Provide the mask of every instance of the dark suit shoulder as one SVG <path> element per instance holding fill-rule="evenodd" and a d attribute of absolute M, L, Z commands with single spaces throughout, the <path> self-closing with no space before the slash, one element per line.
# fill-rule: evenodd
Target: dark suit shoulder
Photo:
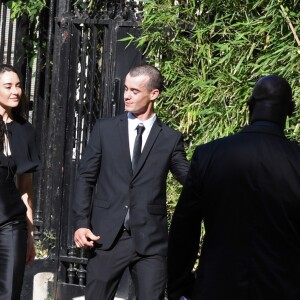
<path fill-rule="evenodd" d="M 277 149 L 281 149 L 287 153 L 298 155 L 300 154 L 300 148 L 298 144 L 286 138 L 282 132 L 266 126 L 245 126 L 240 132 L 224 137 L 217 139 L 201 145 L 197 146 L 195 152 L 199 155 L 207 154 L 208 156 L 212 156 L 215 151 L 219 151 L 224 154 L 225 153 L 249 153 L 255 149 L 258 149 L 258 146 L 266 147 L 270 146 Z"/>
<path fill-rule="evenodd" d="M 159 126 L 169 135 L 181 135 L 183 134 L 179 131 L 171 127 L 165 123 L 163 122 L 162 122 L 158 117 L 156 121 Z"/>
<path fill-rule="evenodd" d="M 95 124 L 94 127 L 97 123 L 98 126 L 111 126 L 120 122 L 128 120 L 127 119 L 127 114 L 124 114 L 113 117 L 106 117 L 97 119 Z"/>
<path fill-rule="evenodd" d="M 229 140 L 235 135 L 232 136 L 228 136 L 216 139 L 200 145 L 196 146 L 195 152 L 196 152 L 207 149 L 215 148 L 219 146 L 220 144 L 225 143 Z"/>
<path fill-rule="evenodd" d="M 107 117 L 99 118 L 95 121 L 99 123 L 105 123 L 103 124 L 107 123 L 118 122 L 118 121 L 127 119 L 127 114 L 122 114 L 117 116 L 111 117 Z"/>

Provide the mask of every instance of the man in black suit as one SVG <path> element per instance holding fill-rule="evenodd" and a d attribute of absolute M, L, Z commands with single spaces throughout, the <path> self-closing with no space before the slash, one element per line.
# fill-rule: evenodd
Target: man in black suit
<path fill-rule="evenodd" d="M 293 105 L 291 87 L 285 79 L 275 75 L 270 75 L 260 79 L 256 84 L 249 100 L 250 121 L 251 125 L 244 127 L 240 133 L 199 146 L 194 152 L 189 173 L 173 216 L 170 231 L 168 265 L 168 288 L 169 300 L 179 300 L 182 295 L 193 300 L 300 300 L 300 149 L 297 144 L 288 140 L 283 133 L 287 116 L 292 113 Z M 198 253 L 202 219 L 204 221 L 205 233 L 198 266 L 193 279 L 192 273 Z"/>
<path fill-rule="evenodd" d="M 166 261 L 168 236 L 166 198 L 166 180 L 169 170 L 180 183 L 184 183 L 189 167 L 189 163 L 186 158 L 182 134 L 170 128 L 160 121 L 154 112 L 154 103 L 160 93 L 163 82 L 161 74 L 154 66 L 144 65 L 133 69 L 126 75 L 124 97 L 126 113 L 114 118 L 98 120 L 95 125 L 79 167 L 75 186 L 73 210 L 74 214 L 75 228 L 74 240 L 78 247 L 93 247 L 87 268 L 86 300 L 106 300 L 113 299 L 120 279 L 124 271 L 128 266 L 131 274 L 137 299 L 146 300 L 154 300 L 163 299 L 166 280 Z"/>

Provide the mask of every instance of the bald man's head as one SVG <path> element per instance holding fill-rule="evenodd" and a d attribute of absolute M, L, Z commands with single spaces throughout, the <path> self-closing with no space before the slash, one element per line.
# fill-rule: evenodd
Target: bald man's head
<path fill-rule="evenodd" d="M 259 79 L 254 87 L 251 95 L 248 102 L 250 114 L 250 122 L 252 123 L 256 121 L 268 121 L 276 123 L 284 128 L 286 117 L 292 114 L 293 110 L 294 104 L 292 100 L 292 91 L 290 86 L 288 82 L 283 78 L 279 76 L 275 75 L 268 75 Z"/>

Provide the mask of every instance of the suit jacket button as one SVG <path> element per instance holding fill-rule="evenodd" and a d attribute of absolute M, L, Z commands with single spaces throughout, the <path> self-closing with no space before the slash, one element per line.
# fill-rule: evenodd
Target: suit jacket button
<path fill-rule="evenodd" d="M 133 189 L 133 185 L 131 183 L 130 188 L 131 189 Z"/>
<path fill-rule="evenodd" d="M 127 209 L 128 209 L 128 206 L 126 204 L 124 208 Z"/>

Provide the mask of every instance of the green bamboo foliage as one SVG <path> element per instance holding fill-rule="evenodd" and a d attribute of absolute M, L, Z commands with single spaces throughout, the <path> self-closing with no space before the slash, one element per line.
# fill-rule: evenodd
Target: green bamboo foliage
<path fill-rule="evenodd" d="M 247 110 L 246 103 L 254 83 L 259 77 L 269 74 L 276 74 L 284 76 L 292 85 L 295 99 L 298 105 L 295 115 L 289 120 L 286 132 L 289 137 L 298 141 L 300 137 L 299 127 L 297 123 L 299 119 L 299 104 L 300 82 L 299 72 L 300 64 L 300 47 L 297 43 L 297 33 L 300 33 L 300 0 L 278 1 L 241 1 L 191 0 L 179 1 L 163 0 L 144 1 L 144 19 L 141 25 L 142 33 L 137 42 L 139 46 L 143 48 L 150 62 L 154 63 L 159 66 L 166 80 L 166 88 L 156 107 L 165 121 L 184 133 L 187 142 L 189 157 L 193 151 L 196 145 L 236 132 L 247 123 Z M 296 33 L 296 38 L 288 24 L 289 19 Z"/>
<path fill-rule="evenodd" d="M 299 120 L 300 114 L 300 44 L 298 40 L 300 33 L 300 0 L 273 0 L 269 1 L 261 0 L 230 1 L 222 0 L 182 0 L 178 1 L 164 0 L 144 1 L 144 18 L 141 24 L 141 35 L 136 42 L 145 52 L 149 61 L 157 65 L 161 70 L 166 80 L 165 90 L 157 104 L 156 109 L 165 122 L 183 132 L 187 143 L 187 151 L 190 158 L 197 145 L 237 132 L 247 123 L 248 112 L 246 102 L 257 79 L 264 75 L 275 74 L 284 76 L 290 83 L 293 89 L 293 93 L 297 106 L 293 117 L 288 120 L 286 131 L 287 136 L 296 141 L 300 140 Z M 170 176 L 168 184 L 168 212 L 170 217 L 176 204 L 181 189 Z"/>

